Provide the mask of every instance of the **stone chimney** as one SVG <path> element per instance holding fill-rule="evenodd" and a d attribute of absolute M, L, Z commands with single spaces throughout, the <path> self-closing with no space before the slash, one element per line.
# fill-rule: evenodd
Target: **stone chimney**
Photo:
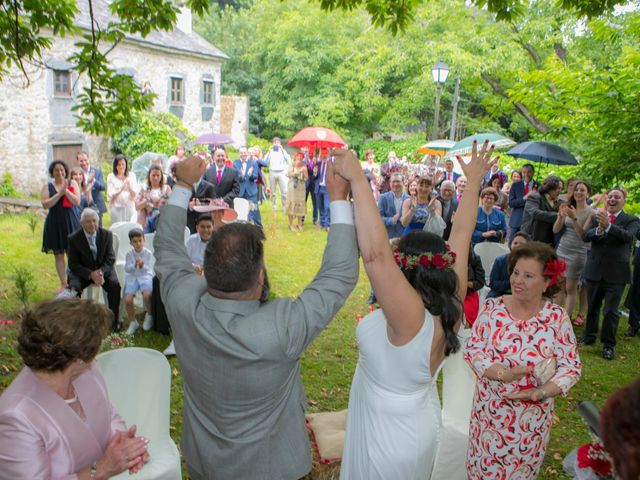
<path fill-rule="evenodd" d="M 177 16 L 176 26 L 182 31 L 187 34 L 192 34 L 192 13 L 190 8 L 186 6 L 184 2 L 179 2 L 178 6 L 180 11 Z"/>

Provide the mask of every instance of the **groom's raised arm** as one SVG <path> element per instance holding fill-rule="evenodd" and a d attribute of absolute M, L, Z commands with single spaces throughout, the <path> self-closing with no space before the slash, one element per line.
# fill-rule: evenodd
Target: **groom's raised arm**
<path fill-rule="evenodd" d="M 171 313 L 180 311 L 186 313 L 197 304 L 197 300 L 206 290 L 206 284 L 203 278 L 197 275 L 194 270 L 184 244 L 184 234 L 187 218 L 187 208 L 191 198 L 192 190 L 187 183 L 181 181 L 176 184 L 166 205 L 161 208 L 156 235 L 154 239 L 155 261 L 155 270 L 160 282 L 161 295 L 171 319 Z M 177 310 L 183 308 L 187 310 Z"/>

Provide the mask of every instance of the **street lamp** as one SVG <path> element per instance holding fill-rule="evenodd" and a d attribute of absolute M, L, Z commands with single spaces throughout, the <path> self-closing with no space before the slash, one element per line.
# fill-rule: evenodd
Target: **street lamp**
<path fill-rule="evenodd" d="M 449 67 L 443 62 L 439 61 L 432 67 L 431 71 L 433 80 L 436 84 L 436 100 L 434 118 L 434 122 L 432 134 L 432 140 L 436 140 L 438 133 L 439 114 L 440 104 L 440 98 L 442 87 L 446 81 L 449 73 Z"/>

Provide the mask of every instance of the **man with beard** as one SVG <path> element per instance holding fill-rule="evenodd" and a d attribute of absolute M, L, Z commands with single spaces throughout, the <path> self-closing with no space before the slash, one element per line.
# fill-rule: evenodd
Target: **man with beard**
<path fill-rule="evenodd" d="M 603 345 L 603 359 L 613 360 L 619 316 L 618 308 L 625 286 L 631 281 L 630 258 L 631 246 L 640 229 L 640 219 L 625 213 L 623 209 L 625 202 L 625 192 L 620 188 L 613 188 L 607 192 L 605 209 L 597 211 L 592 220 L 591 228 L 586 231 L 583 238 L 585 242 L 591 242 L 592 247 L 585 266 L 584 276 L 587 281 L 588 295 L 588 311 L 585 330 L 580 343 L 587 345 L 595 344 L 599 324 L 600 310 L 604 301 L 602 328 L 600 338 Z"/>
<path fill-rule="evenodd" d="M 327 163 L 326 184 L 329 193 L 332 223 L 320 269 L 313 280 L 295 300 L 288 298 L 268 299 L 268 283 L 263 252 L 264 232 L 254 225 L 242 223 L 227 224 L 214 232 L 205 250 L 204 278 L 197 275 L 187 254 L 182 239 L 192 184 L 200 178 L 205 163 L 195 156 L 176 165 L 176 184 L 167 205 L 163 207 L 155 240 L 156 268 L 184 380 L 185 405 L 182 438 L 182 449 L 190 477 L 195 480 L 215 477 L 219 479 L 296 479 L 304 476 L 312 469 L 304 414 L 305 396 L 300 376 L 300 356 L 311 342 L 328 324 L 344 303 L 358 280 L 358 260 L 352 209 L 347 199 L 349 184 L 333 173 L 332 162 Z"/>

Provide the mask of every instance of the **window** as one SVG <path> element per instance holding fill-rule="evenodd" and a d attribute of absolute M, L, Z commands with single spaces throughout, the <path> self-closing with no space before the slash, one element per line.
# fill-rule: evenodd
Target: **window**
<path fill-rule="evenodd" d="M 203 94 L 202 103 L 206 105 L 214 105 L 214 84 L 212 81 L 208 81 L 204 80 L 203 83 Z"/>
<path fill-rule="evenodd" d="M 71 72 L 69 71 L 54 70 L 54 96 L 63 97 L 72 97 L 72 81 Z"/>
<path fill-rule="evenodd" d="M 175 104 L 184 104 L 184 91 L 183 78 L 171 77 L 170 82 L 170 103 Z"/>

